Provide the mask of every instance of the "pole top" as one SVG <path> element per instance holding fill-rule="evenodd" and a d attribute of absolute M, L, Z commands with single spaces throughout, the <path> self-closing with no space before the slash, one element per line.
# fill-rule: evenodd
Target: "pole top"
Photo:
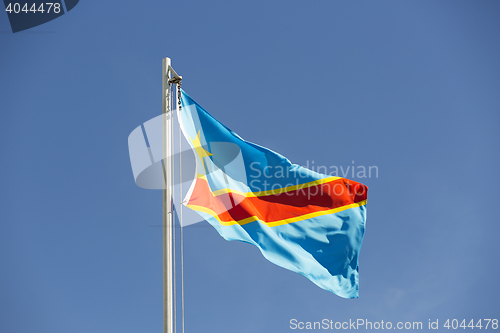
<path fill-rule="evenodd" d="M 163 60 L 164 75 L 166 75 L 167 79 L 167 83 L 171 84 L 172 83 L 176 84 L 180 82 L 182 80 L 182 76 L 179 76 L 172 67 L 171 64 L 171 59 L 168 57 L 164 57 Z"/>

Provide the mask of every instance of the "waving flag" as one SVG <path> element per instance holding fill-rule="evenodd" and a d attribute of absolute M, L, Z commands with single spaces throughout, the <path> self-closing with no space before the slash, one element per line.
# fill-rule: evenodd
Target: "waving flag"
<path fill-rule="evenodd" d="M 365 230 L 367 186 L 344 178 L 324 175 L 291 163 L 288 159 L 268 149 L 246 141 L 215 119 L 182 90 L 182 110 L 178 111 L 182 132 L 196 154 L 196 177 L 183 203 L 196 211 L 215 228 L 227 240 L 238 240 L 255 245 L 268 260 L 280 266 L 303 275 L 320 287 L 345 298 L 358 298 L 358 258 Z"/>

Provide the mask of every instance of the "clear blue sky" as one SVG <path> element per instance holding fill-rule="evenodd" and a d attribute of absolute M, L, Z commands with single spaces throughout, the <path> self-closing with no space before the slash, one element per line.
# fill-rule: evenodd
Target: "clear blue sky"
<path fill-rule="evenodd" d="M 500 318 L 499 222 L 496 195 L 499 186 L 500 62 L 500 1 L 152 1 L 81 1 L 71 12 L 41 26 L 12 35 L 6 13 L 0 13 L 1 208 L 0 213 L 0 333 L 162 332 L 162 283 L 161 192 L 141 189 L 134 184 L 126 141 L 132 129 L 161 113 L 161 58 L 171 56 L 175 70 L 184 77 L 183 88 L 218 119 L 247 140 L 269 147 L 296 163 L 346 167 L 353 165 L 378 166 L 379 176 L 358 180 L 369 186 L 367 228 L 360 258 L 360 299 L 345 300 L 319 288 L 305 278 L 269 263 L 252 245 L 225 241 L 206 222 L 185 229 L 186 332 L 291 332 L 289 319 L 303 321 L 365 319 L 373 321 L 422 321 L 426 325 L 430 320 Z"/>

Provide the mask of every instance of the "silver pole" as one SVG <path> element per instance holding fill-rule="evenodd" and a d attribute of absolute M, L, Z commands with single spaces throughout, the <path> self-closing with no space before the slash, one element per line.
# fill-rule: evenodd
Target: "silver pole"
<path fill-rule="evenodd" d="M 172 207 L 172 195 L 171 191 L 172 183 L 171 155 L 172 156 L 171 128 L 172 117 L 171 84 L 169 81 L 171 73 L 171 59 L 167 57 L 163 59 L 163 78 L 162 82 L 163 98 L 163 112 L 164 116 L 163 127 L 163 152 L 164 174 L 165 186 L 163 192 L 163 279 L 164 283 L 163 287 L 164 291 L 163 303 L 164 315 L 164 333 L 173 333 L 174 322 L 173 309 L 173 272 L 172 265 L 173 261 L 172 254 L 172 232 L 173 228 Z"/>

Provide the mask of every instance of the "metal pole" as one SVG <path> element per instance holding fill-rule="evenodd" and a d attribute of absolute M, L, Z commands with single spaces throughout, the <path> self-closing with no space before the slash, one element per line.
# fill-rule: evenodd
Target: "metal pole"
<path fill-rule="evenodd" d="M 164 176 L 165 184 L 163 192 L 163 277 L 164 283 L 163 287 L 164 291 L 163 304 L 164 326 L 164 333 L 173 333 L 174 322 L 173 309 L 173 273 L 172 264 L 173 260 L 172 255 L 172 232 L 173 228 L 172 207 L 172 195 L 171 191 L 172 185 L 172 179 L 171 160 L 172 152 L 171 131 L 172 113 L 171 92 L 169 79 L 170 79 L 171 60 L 168 57 L 163 59 L 163 77 L 162 81 L 163 99 L 163 112 L 164 116 L 163 127 L 163 156 Z"/>

